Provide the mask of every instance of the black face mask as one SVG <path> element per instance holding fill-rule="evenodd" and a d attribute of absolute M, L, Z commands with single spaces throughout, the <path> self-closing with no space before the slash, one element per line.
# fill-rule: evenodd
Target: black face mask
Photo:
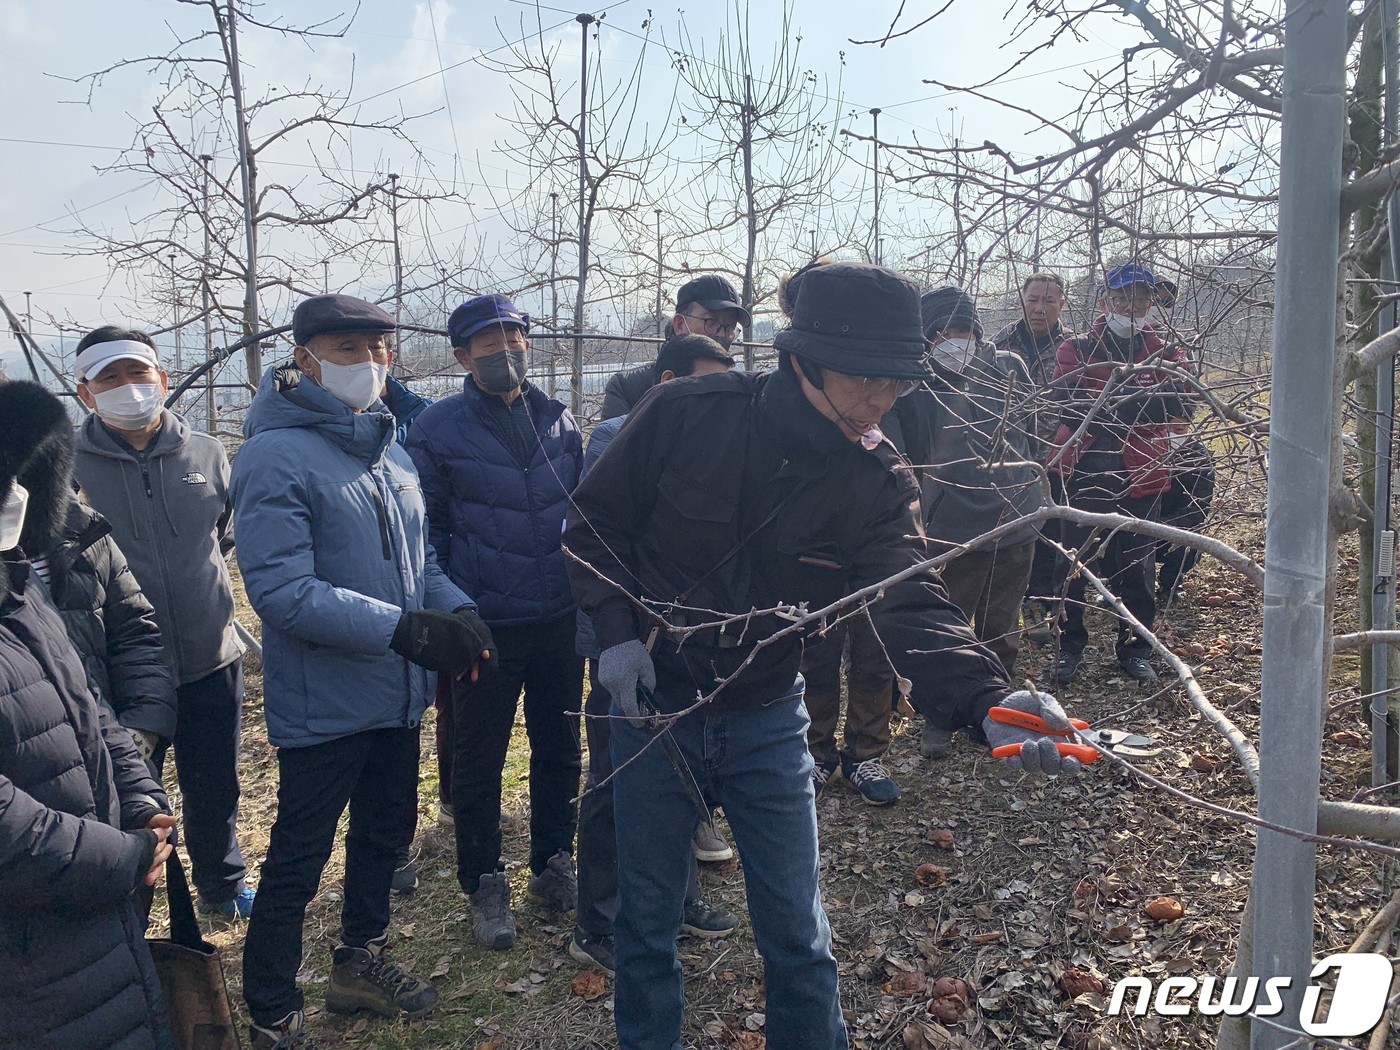
<path fill-rule="evenodd" d="M 500 394 L 508 393 L 519 387 L 526 377 L 526 355 L 525 351 L 503 350 L 474 360 L 476 377 L 482 388 L 488 392 Z"/>

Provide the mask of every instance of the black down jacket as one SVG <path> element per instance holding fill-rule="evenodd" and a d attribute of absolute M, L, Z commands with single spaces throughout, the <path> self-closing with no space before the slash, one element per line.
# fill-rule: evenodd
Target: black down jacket
<path fill-rule="evenodd" d="M 147 831 L 125 832 L 122 827 L 141 829 L 153 814 L 169 807 L 127 734 L 93 698 L 60 619 L 36 586 L 24 587 L 27 565 L 8 564 L 14 591 L 0 602 L 0 1047 L 30 1050 L 143 1050 L 170 1047 L 159 987 L 132 896 L 154 855 L 155 837 Z"/>
<path fill-rule="evenodd" d="M 795 632 L 759 650 L 757 643 L 791 622 L 775 612 L 713 627 L 750 611 L 802 605 L 813 612 L 850 593 L 908 571 L 926 557 L 926 542 L 916 515 L 919 495 L 908 464 L 888 442 L 868 451 L 853 443 L 811 406 L 790 374 L 780 371 L 757 376 L 737 372 L 683 378 L 661 385 L 645 397 L 574 494 L 565 534 L 571 583 L 580 606 L 592 619 L 601 650 L 664 628 L 652 650 L 661 696 L 675 704 L 713 691 L 719 681 L 733 678 L 715 700 L 721 709 L 763 704 L 792 686 L 798 672 L 803 641 Z M 869 614 L 895 668 L 913 682 L 912 703 L 937 726 L 975 726 L 1010 690 L 997 659 L 980 644 L 934 571 L 919 571 L 887 586 Z"/>
<path fill-rule="evenodd" d="M 99 699 L 114 711 L 124 727 L 152 732 L 168 741 L 174 738 L 176 722 L 175 686 L 161 649 L 161 638 L 154 612 L 111 535 L 111 527 L 105 518 L 75 498 L 70 503 L 61 540 L 47 554 L 50 592 Z"/>
<path fill-rule="evenodd" d="M 0 1050 L 173 1050 L 156 975 L 132 894 L 151 866 L 158 840 L 145 826 L 157 812 L 168 812 L 168 799 L 142 763 L 130 735 L 94 697 L 61 619 L 18 549 L 0 554 Z M 29 491 L 28 518 L 44 536 L 63 518 L 70 497 L 71 425 L 60 402 L 34 383 L 0 383 L 0 498 L 9 493 L 16 476 Z"/>

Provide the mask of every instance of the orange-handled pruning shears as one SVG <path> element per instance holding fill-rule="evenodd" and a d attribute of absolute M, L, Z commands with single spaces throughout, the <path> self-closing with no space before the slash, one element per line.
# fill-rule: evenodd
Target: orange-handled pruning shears
<path fill-rule="evenodd" d="M 1160 746 L 1150 737 L 1109 729 L 1092 730 L 1088 722 L 1078 719 L 1069 719 L 1071 728 L 1053 728 L 1041 717 L 1011 708 L 998 706 L 991 708 L 987 715 L 991 720 L 1048 736 L 1092 739 L 1104 749 L 1135 757 L 1148 757 L 1160 752 Z M 1086 743 L 1063 740 L 1055 743 L 1057 752 L 1063 756 L 1073 757 L 1086 764 L 1101 758 L 1101 750 Z M 1009 758 L 1019 754 L 1021 744 L 1008 744 L 992 749 L 993 758 Z"/>

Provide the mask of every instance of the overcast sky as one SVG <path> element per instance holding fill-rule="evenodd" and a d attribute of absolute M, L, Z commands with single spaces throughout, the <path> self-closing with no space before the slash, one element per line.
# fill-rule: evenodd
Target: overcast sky
<path fill-rule="evenodd" d="M 114 281 L 104 257 L 67 255 L 86 243 L 72 231 L 82 223 L 118 232 L 162 203 L 153 184 L 126 174 L 100 174 L 98 169 L 118 156 L 162 92 L 149 67 L 116 71 L 91 93 L 74 79 L 125 58 L 159 54 L 208 15 L 170 0 L 43 2 L 39 0 L 0 0 L 0 89 L 9 103 L 0 136 L 7 162 L 0 169 L 0 296 L 20 314 L 31 291 L 35 333 L 42 344 L 58 341 L 52 317 L 79 328 L 116 320 L 153 328 L 169 318 L 150 317 L 127 281 Z M 480 60 L 534 24 L 535 8 L 510 0 L 420 3 L 366 0 L 344 38 L 307 44 L 250 28 L 242 39 L 250 95 L 271 84 L 320 83 L 351 91 L 365 117 L 431 113 L 410 128 L 439 180 L 458 179 L 472 205 L 448 205 L 431 219 L 436 230 L 491 232 L 492 205 L 516 175 L 499 151 L 512 101 L 507 78 Z M 984 80 L 1016 59 L 1001 5 L 965 0 L 936 23 L 881 47 L 851 41 L 883 36 L 900 0 L 875 0 L 856 6 L 840 0 L 794 0 L 793 20 L 801 41 L 801 62 L 832 85 L 841 79 L 846 112 L 859 114 L 852 127 L 869 132 L 868 108 L 880 106 L 882 139 L 933 141 L 955 122 L 968 139 L 996 138 L 1011 149 L 1038 152 L 1020 119 L 968 96 L 950 96 L 922 82 L 925 76 L 958 83 Z M 652 17 L 649 69 L 660 84 L 669 62 L 660 40 L 677 45 L 682 18 L 695 48 L 724 23 L 729 4 L 708 0 L 663 9 L 630 0 L 608 7 L 591 60 L 604 77 L 629 70 L 642 43 L 642 23 Z M 1007 101 L 1044 106 L 1063 93 L 1067 109 L 1085 67 L 1112 60 L 1128 37 L 1093 38 L 1049 51 L 999 90 Z M 423 172 L 423 165 L 386 138 L 359 137 L 353 166 L 363 183 L 377 171 Z M 566 70 L 576 70 L 579 32 L 572 8 L 540 7 L 547 34 L 561 43 Z M 259 10 L 303 24 L 344 10 L 340 0 L 270 0 Z M 763 65 L 779 33 L 773 2 L 753 3 L 750 42 L 756 64 Z M 264 178 L 291 181 L 310 158 L 284 153 L 269 159 Z M 16 375 L 14 339 L 0 336 L 0 360 Z M 213 147 L 221 157 L 234 155 L 226 142 Z"/>

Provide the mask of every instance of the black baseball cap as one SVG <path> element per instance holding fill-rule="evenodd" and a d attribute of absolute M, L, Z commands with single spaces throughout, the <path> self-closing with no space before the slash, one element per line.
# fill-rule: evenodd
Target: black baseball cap
<path fill-rule="evenodd" d="M 738 302 L 738 295 L 731 283 L 718 274 L 707 274 L 689 281 L 678 290 L 676 301 L 676 311 L 683 314 L 685 305 L 695 303 L 711 311 L 732 310 L 739 314 L 742 323 L 746 329 L 752 324 L 750 314 Z"/>

